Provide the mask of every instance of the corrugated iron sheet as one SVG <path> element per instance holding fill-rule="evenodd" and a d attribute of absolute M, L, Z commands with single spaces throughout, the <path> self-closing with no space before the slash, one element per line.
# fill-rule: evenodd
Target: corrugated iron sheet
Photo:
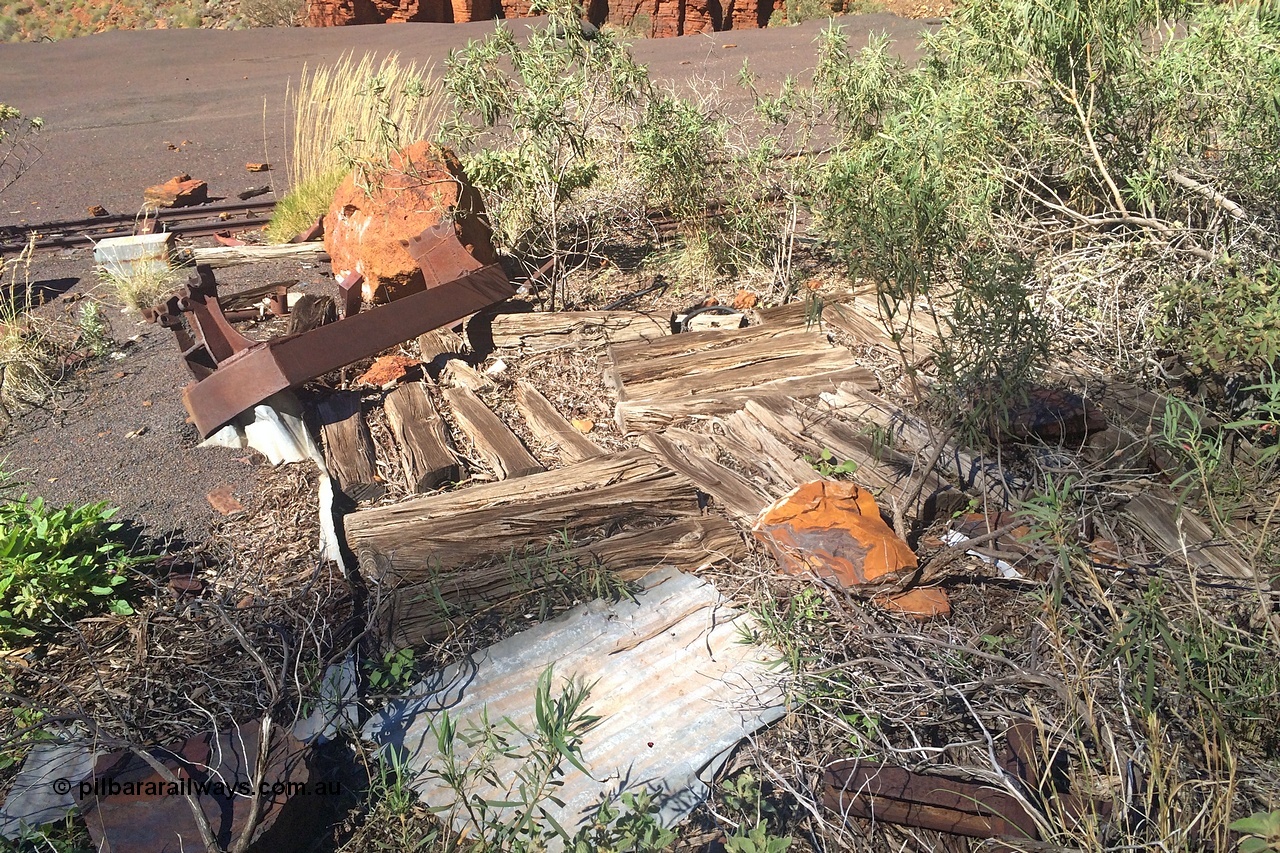
<path fill-rule="evenodd" d="M 782 683 L 788 674 L 776 651 L 741 641 L 748 616 L 729 607 L 712 585 L 672 568 L 650 575 L 636 601 L 594 601 L 493 646 L 421 684 L 368 722 L 365 735 L 389 748 L 398 748 L 409 769 L 418 774 L 413 786 L 429 806 L 447 808 L 456 798 L 435 773 L 440 766 L 433 723 L 446 708 L 462 730 L 486 708 L 490 722 L 508 718 L 524 731 L 533 732 L 535 687 L 541 674 L 553 664 L 557 685 L 573 675 L 594 684 L 586 710 L 603 718 L 586 736 L 581 751 L 590 776 L 569 766 L 556 796 L 565 805 L 543 802 L 553 818 L 571 834 L 589 818 L 602 800 L 643 786 L 656 793 L 662 806 L 660 820 L 669 827 L 685 817 L 707 794 L 706 784 L 733 748 L 748 734 L 781 717 L 785 710 Z M 515 779 L 516 761 L 498 762 L 498 779 Z M 475 833 L 464 816 L 454 816 L 455 828 Z M 458 741 L 454 754 L 465 759 L 469 751 Z"/>

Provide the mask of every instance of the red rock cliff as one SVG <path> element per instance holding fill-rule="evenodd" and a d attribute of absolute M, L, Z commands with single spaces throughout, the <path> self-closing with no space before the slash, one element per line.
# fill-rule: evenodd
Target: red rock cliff
<path fill-rule="evenodd" d="M 651 37 L 664 37 L 724 30 L 762 28 L 782 0 L 590 0 L 587 6 L 589 20 L 598 25 L 608 22 L 624 26 L 636 22 L 647 26 Z M 309 8 L 310 26 L 337 26 L 355 24 L 414 22 L 452 23 L 501 18 L 529 17 L 530 0 L 311 0 Z"/>

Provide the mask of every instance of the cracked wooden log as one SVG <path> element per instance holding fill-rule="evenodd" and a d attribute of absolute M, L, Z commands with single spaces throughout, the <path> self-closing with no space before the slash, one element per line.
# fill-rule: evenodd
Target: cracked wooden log
<path fill-rule="evenodd" d="M 319 401 L 315 406 L 316 418 L 320 428 L 327 467 L 341 492 L 354 501 L 377 500 L 385 494 L 386 488 L 378 479 L 376 472 L 376 453 L 363 413 L 360 394 L 351 392 L 338 392 Z"/>
<path fill-rule="evenodd" d="M 515 557 L 420 583 L 406 585 L 393 590 L 377 604 L 378 620 L 383 635 L 396 647 L 439 641 L 473 614 L 498 603 L 509 602 L 551 584 L 563 584 L 566 575 L 575 577 L 580 585 L 591 586 L 594 573 L 606 571 L 623 581 L 636 581 L 668 565 L 690 573 L 715 562 L 743 559 L 750 547 L 731 523 L 717 516 L 681 518 L 656 527 L 623 531 L 584 545 L 563 549 L 554 543 Z"/>
<path fill-rule="evenodd" d="M 532 384 L 525 380 L 520 380 L 516 389 L 516 403 L 529 428 L 539 441 L 558 450 L 566 462 L 578 462 L 604 454 L 603 450 L 574 428 Z"/>
<path fill-rule="evenodd" d="M 544 352 L 570 346 L 574 347 L 660 338 L 672 334 L 669 315 L 634 311 L 579 311 L 571 312 L 497 314 L 493 317 L 491 327 L 494 347 L 505 349 L 518 349 L 526 353 Z"/>
<path fill-rule="evenodd" d="M 471 440 L 477 451 L 499 480 L 519 477 L 544 470 L 511 430 L 467 387 L 444 389 L 444 395 L 460 427 Z"/>
<path fill-rule="evenodd" d="M 641 449 L 602 456 L 556 470 L 537 473 L 509 481 L 483 484 L 446 494 L 426 496 L 350 514 L 345 519 L 346 538 L 366 578 L 386 584 L 446 577 L 461 569 L 532 548 L 544 548 L 566 534 L 573 536 L 596 530 L 609 534 L 626 525 L 663 518 L 697 517 L 700 512 L 693 485 Z"/>
<path fill-rule="evenodd" d="M 446 427 L 422 382 L 413 382 L 398 387 L 387 396 L 384 407 L 391 428 L 399 447 L 401 464 L 409 487 L 416 492 L 428 491 L 461 479 L 462 467 L 456 455 Z"/>

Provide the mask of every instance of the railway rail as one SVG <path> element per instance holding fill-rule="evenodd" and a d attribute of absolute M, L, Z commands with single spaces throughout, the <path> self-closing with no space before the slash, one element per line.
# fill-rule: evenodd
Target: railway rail
<path fill-rule="evenodd" d="M 91 246 L 101 239 L 138 233 L 149 223 L 152 230 L 163 230 L 187 237 L 206 236 L 225 230 L 264 224 L 276 205 L 274 199 L 166 209 L 145 215 L 117 215 L 35 224 L 0 226 L 0 255 L 23 250 L 34 237 L 35 250 Z"/>

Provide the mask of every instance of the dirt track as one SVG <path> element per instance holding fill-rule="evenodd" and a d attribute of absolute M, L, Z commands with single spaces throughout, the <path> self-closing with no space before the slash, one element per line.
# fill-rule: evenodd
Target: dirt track
<path fill-rule="evenodd" d="M 0 45 L 0 100 L 45 119 L 41 159 L 0 197 L 0 226 L 85 218 L 88 205 L 101 204 L 113 213 L 134 213 L 141 203 L 143 188 L 184 171 L 209 183 L 211 197 L 230 197 L 263 179 L 245 172 L 247 161 L 285 162 L 285 94 L 287 81 L 298 79 L 304 66 L 331 63 L 347 52 L 399 52 L 402 59 L 437 65 L 454 49 L 492 29 L 493 21 L 459 25 L 411 24 L 330 29 L 182 30 L 109 33 L 54 43 Z M 157 535 L 178 531 L 197 538 L 214 518 L 203 495 L 225 483 L 246 499 L 253 491 L 257 457 L 243 452 L 192 449 L 178 390 L 187 380 L 166 333 L 111 310 L 112 332 L 117 341 L 141 335 L 120 360 L 108 360 L 72 375 L 65 395 L 49 407 L 26 414 L 0 434 L 4 470 L 21 470 L 30 490 L 56 501 L 110 500 Z M 746 58 L 767 92 L 788 75 L 804 75 L 813 65 L 813 40 L 825 24 L 812 22 L 795 27 L 638 41 L 633 51 L 656 79 L 678 84 L 694 79 L 731 88 Z M 84 292 L 95 286 L 88 250 L 39 255 L 30 272 L 33 284 L 50 283 L 57 292 Z M 928 24 L 886 14 L 843 19 L 856 47 L 871 32 L 888 32 L 905 60 L 915 59 L 918 35 Z M 322 270 L 295 265 L 237 273 L 246 282 L 263 275 L 321 280 Z M 283 171 L 268 173 L 277 183 L 283 181 Z"/>

